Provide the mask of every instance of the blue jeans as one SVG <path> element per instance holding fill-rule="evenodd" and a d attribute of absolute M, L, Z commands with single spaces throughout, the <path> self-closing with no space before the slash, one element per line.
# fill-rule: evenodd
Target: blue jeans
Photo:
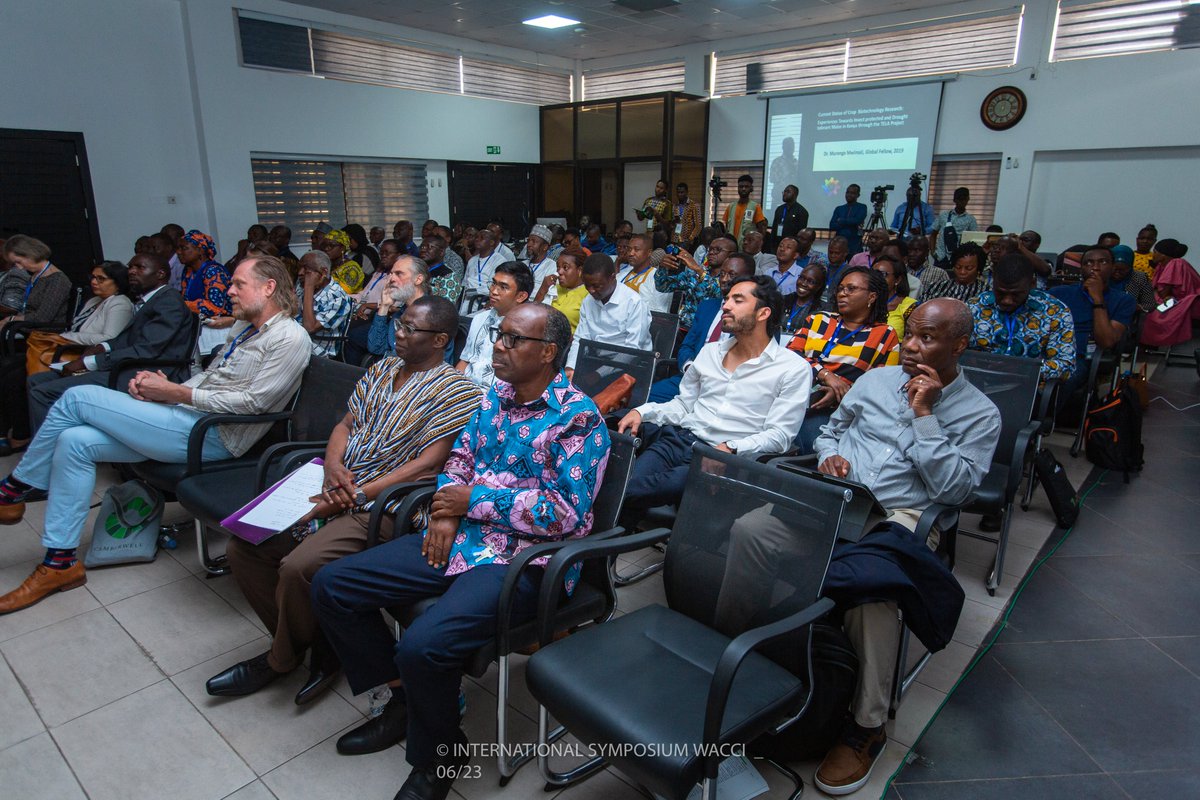
<path fill-rule="evenodd" d="M 815 452 L 814 446 L 816 439 L 820 436 L 822 427 L 829 422 L 833 411 L 814 411 L 810 409 L 807 413 L 800 429 L 794 440 L 793 444 L 801 455 L 807 455 Z"/>
<path fill-rule="evenodd" d="M 31 486 L 49 491 L 42 542 L 48 548 L 76 548 L 80 540 L 95 486 L 96 463 L 105 462 L 130 463 L 151 460 L 178 464 L 186 461 L 188 439 L 193 425 L 206 413 L 192 408 L 136 400 L 128 395 L 101 386 L 72 386 L 55 402 L 13 475 L 19 480 Z M 231 459 L 214 426 L 207 434 L 202 454 L 205 460 Z"/>

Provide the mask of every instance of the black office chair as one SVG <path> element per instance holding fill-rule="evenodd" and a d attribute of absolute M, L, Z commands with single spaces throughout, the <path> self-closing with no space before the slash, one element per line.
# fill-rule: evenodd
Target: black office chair
<path fill-rule="evenodd" d="M 812 691 L 809 626 L 835 607 L 831 600 L 818 597 L 848 498 L 843 488 L 697 445 L 676 527 L 602 541 L 579 541 L 563 549 L 548 565 L 539 602 L 540 647 L 527 664 L 527 682 L 539 705 L 539 766 L 548 785 L 561 786 L 587 777 L 607 762 L 599 756 L 563 774 L 551 771 L 545 747 L 551 715 L 585 745 L 608 748 L 631 743 L 655 743 L 656 750 L 607 750 L 608 761 L 656 796 L 682 800 L 702 781 L 704 798 L 716 798 L 720 749 L 747 743 L 767 732 L 782 730 L 803 715 Z M 650 605 L 552 643 L 554 587 L 573 562 L 604 561 L 664 539 L 671 535 L 664 578 L 667 606 Z M 765 572 L 748 569 L 746 561 L 729 557 L 741 537 L 753 537 L 769 516 L 784 523 L 792 535 Z M 768 761 L 794 782 L 796 799 L 804 788 L 800 777 L 782 765 Z M 745 603 L 741 586 L 767 587 Z"/>
<path fill-rule="evenodd" d="M 476 678 L 484 676 L 493 661 L 498 663 L 496 716 L 500 785 L 506 785 L 517 769 L 533 758 L 533 751 L 514 757 L 508 744 L 509 677 L 509 656 L 538 643 L 538 627 L 535 619 L 513 625 L 511 618 L 513 591 L 522 571 L 536 558 L 552 554 L 573 542 L 600 540 L 618 535 L 623 531 L 616 524 L 638 441 L 624 434 L 610 432 L 611 448 L 602 484 L 593 505 L 592 533 L 584 540 L 571 539 L 537 544 L 522 551 L 510 564 L 501 593 L 496 640 L 473 654 L 464 667 L 466 673 Z M 559 602 L 550 614 L 554 631 L 559 632 L 610 619 L 616 607 L 616 594 L 605 562 L 593 561 L 585 565 L 573 593 Z M 394 512 L 393 537 L 414 533 L 411 524 L 415 512 L 430 501 L 437 488 L 427 484 L 416 488 L 409 484 L 386 492 L 375 502 L 368 533 L 368 547 L 377 543 L 380 523 L 384 514 Z M 401 629 L 437 603 L 437 598 L 429 598 L 416 603 L 387 610 Z"/>
<path fill-rule="evenodd" d="M 194 524 L 199 559 L 207 574 L 214 576 L 229 572 L 223 556 L 214 558 L 209 555 L 206 532 L 208 528 L 219 528 L 219 522 L 258 495 L 267 476 L 279 476 L 277 461 L 299 445 L 322 454 L 333 428 L 345 416 L 348 399 L 357 381 L 364 373 L 363 368 L 313 356 L 304 374 L 299 391 L 288 410 L 260 415 L 208 414 L 198 420 L 189 437 L 188 460 L 181 464 L 146 461 L 129 465 L 133 475 L 152 486 L 168 498 L 177 498 L 183 503 L 182 490 L 189 499 L 185 505 L 196 517 Z M 200 459 L 205 435 L 213 425 L 236 424 L 261 424 L 265 422 L 276 426 L 250 452 L 238 458 L 206 463 Z"/>
<path fill-rule="evenodd" d="M 69 330 L 75 315 L 81 306 L 83 288 L 75 287 L 60 318 L 44 322 L 36 322 L 20 320 L 10 322 L 0 329 L 0 356 L 24 353 L 26 340 L 29 334 L 35 331 L 58 333 Z"/>
<path fill-rule="evenodd" d="M 1082 449 L 1087 413 L 1093 398 L 1097 396 L 1097 389 L 1100 374 L 1106 370 L 1111 369 L 1118 373 L 1119 360 L 1115 349 L 1102 350 L 1098 348 L 1090 360 L 1088 377 L 1082 391 L 1082 404 L 1078 428 L 1070 449 L 1071 457 L 1077 457 Z"/>
<path fill-rule="evenodd" d="M 958 533 L 996 544 L 995 561 L 986 583 L 988 593 L 993 596 L 1000 582 L 1014 503 L 1028 462 L 1035 452 L 1032 447 L 1042 423 L 1032 419 L 1039 392 L 1041 360 L 974 352 L 960 361 L 960 368 L 972 384 L 982 391 L 996 406 L 1000 413 L 1001 429 L 998 442 L 989 471 L 963 510 L 967 512 L 1001 517 L 1000 531 L 997 537 L 959 528 Z"/>
<path fill-rule="evenodd" d="M 589 340 L 581 338 L 572 383 L 590 397 L 595 397 L 624 373 L 635 379 L 629 400 L 624 404 L 631 408 L 644 404 L 648 399 L 654 373 L 655 357 L 652 352 Z"/>
<path fill-rule="evenodd" d="M 652 343 L 652 348 L 657 358 L 668 358 L 673 356 L 675 344 L 679 330 L 679 318 L 677 314 L 657 311 L 651 311 L 651 318 L 650 332 Z"/>
<path fill-rule="evenodd" d="M 354 318 L 354 305 L 352 302 L 350 311 L 337 329 L 328 331 L 324 329 L 315 333 L 310 333 L 311 340 L 315 343 L 323 344 L 327 348 L 331 348 L 329 353 L 323 357 L 338 361 L 343 361 L 344 347 L 350 329 L 350 325 Z"/>

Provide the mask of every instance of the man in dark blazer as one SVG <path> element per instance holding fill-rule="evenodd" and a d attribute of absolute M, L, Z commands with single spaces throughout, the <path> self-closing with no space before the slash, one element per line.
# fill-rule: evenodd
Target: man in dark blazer
<path fill-rule="evenodd" d="M 195 343 L 193 316 L 178 292 L 169 287 L 170 267 L 166 260 L 155 254 L 138 254 L 129 261 L 129 279 L 131 290 L 140 296 L 133 319 L 126 329 L 109 341 L 87 348 L 82 356 L 65 364 L 61 374 L 51 371 L 33 376 L 28 380 L 29 401 L 32 432 L 37 432 L 54 402 L 71 386 L 90 384 L 107 386 L 111 367 L 120 361 L 130 358 L 184 360 L 189 358 Z M 179 383 L 189 377 L 190 369 L 185 366 L 166 370 L 167 377 Z M 136 370 L 131 370 L 116 383 L 119 391 L 127 391 L 128 381 Z"/>
<path fill-rule="evenodd" d="M 768 240 L 769 251 L 773 252 L 778 246 L 781 239 L 790 237 L 794 238 L 800 231 L 808 226 L 809 212 L 804 206 L 797 202 L 798 188 L 790 184 L 783 189 L 782 197 L 783 203 L 775 209 L 770 228 Z"/>
<path fill-rule="evenodd" d="M 754 257 L 742 252 L 731 254 L 718 269 L 717 276 L 723 297 L 706 299 L 697 305 L 692 325 L 678 351 L 676 361 L 679 369 L 677 374 L 654 383 L 651 388 L 648 402 L 667 402 L 679 394 L 681 377 L 704 345 L 727 336 L 721 326 L 721 310 L 724 298 L 735 281 L 744 277 L 752 277 L 755 273 Z"/>

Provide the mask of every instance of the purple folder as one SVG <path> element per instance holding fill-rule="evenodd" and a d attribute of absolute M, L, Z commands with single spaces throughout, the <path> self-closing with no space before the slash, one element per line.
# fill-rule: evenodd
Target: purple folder
<path fill-rule="evenodd" d="M 280 532 L 280 531 L 260 527 L 242 522 L 242 518 L 261 503 L 289 478 L 290 474 L 282 478 L 254 499 L 233 514 L 221 521 L 221 525 L 232 534 L 249 543 L 257 545 Z M 314 463 L 323 466 L 323 459 L 317 457 L 308 463 Z"/>

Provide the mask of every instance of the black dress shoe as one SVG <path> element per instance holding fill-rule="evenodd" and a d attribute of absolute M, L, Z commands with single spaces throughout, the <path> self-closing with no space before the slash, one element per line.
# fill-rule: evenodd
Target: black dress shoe
<path fill-rule="evenodd" d="M 249 660 L 238 663 L 208 680 L 206 688 L 208 694 L 214 696 L 242 696 L 254 693 L 286 674 L 278 672 L 271 668 L 267 662 L 268 654 L 264 653 Z"/>
<path fill-rule="evenodd" d="M 294 701 L 296 705 L 304 705 L 314 700 L 331 687 L 341 673 L 340 663 L 330 669 L 318 668 L 310 672 L 309 679 L 296 694 Z"/>
<path fill-rule="evenodd" d="M 337 751 L 344 755 L 359 755 L 380 752 L 400 742 L 406 737 L 408 717 L 406 699 L 403 689 L 393 689 L 393 695 L 379 715 L 340 737 L 336 744 Z"/>
<path fill-rule="evenodd" d="M 448 796 L 455 779 L 461 774 L 465 774 L 470 761 L 466 745 L 467 739 L 461 732 L 459 742 L 451 746 L 451 750 L 446 757 L 440 758 L 434 767 L 423 769 L 414 768 L 396 795 L 393 800 L 445 800 Z"/>

